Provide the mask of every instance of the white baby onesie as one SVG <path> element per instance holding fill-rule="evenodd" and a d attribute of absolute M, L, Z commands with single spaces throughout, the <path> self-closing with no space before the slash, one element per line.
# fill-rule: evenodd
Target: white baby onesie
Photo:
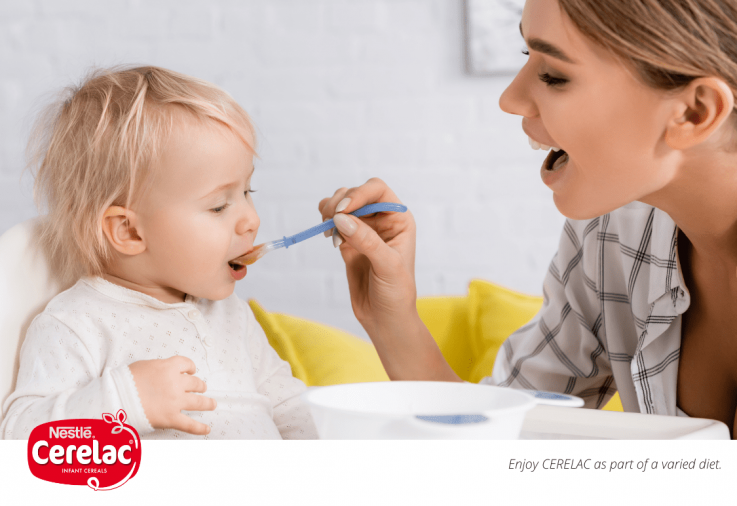
<path fill-rule="evenodd" d="M 103 412 L 116 413 L 119 408 L 126 411 L 129 424 L 135 427 L 143 439 L 315 439 L 317 435 L 308 407 L 298 397 L 307 387 L 292 375 L 290 366 L 275 353 L 247 303 L 234 294 L 219 302 L 187 296 L 183 303 L 167 304 L 145 294 L 116 285 L 98 277 L 87 277 L 55 297 L 30 325 L 22 348 L 16 389 L 5 402 L 0 434 L 4 439 L 25 439 L 37 425 L 54 420 L 80 418 L 100 418 Z M 182 412 L 195 420 L 209 425 L 212 431 L 206 436 L 196 436 L 172 429 L 153 429 L 146 418 L 128 364 L 142 360 L 169 358 L 176 355 L 190 358 L 196 365 L 196 375 L 208 384 L 205 395 L 218 401 L 215 411 Z"/>

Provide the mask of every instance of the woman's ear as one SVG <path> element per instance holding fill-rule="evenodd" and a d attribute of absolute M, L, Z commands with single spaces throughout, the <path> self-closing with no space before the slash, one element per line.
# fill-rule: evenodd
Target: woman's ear
<path fill-rule="evenodd" d="M 682 150 L 692 147 L 706 140 L 709 136 L 723 125 L 734 109 L 735 101 L 732 91 L 724 81 L 718 78 L 710 77 L 696 79 L 678 94 L 679 98 L 677 102 L 679 108 L 675 118 L 671 120 L 666 129 L 665 136 L 666 143 L 673 149 Z"/>
<path fill-rule="evenodd" d="M 110 206 L 104 213 L 102 225 L 104 233 L 112 247 L 117 251 L 125 255 L 136 255 L 145 251 L 146 246 L 137 229 L 137 215 L 132 211 L 120 206 Z"/>

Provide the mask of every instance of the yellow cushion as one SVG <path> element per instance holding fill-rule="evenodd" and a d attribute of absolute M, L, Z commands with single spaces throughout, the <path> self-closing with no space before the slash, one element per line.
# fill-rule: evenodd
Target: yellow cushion
<path fill-rule="evenodd" d="M 523 294 L 486 281 L 478 280 L 473 280 L 469 287 L 469 320 L 471 328 L 471 339 L 474 356 L 474 366 L 467 381 L 476 383 L 486 376 L 490 375 L 497 354 L 503 342 L 508 336 L 531 320 L 539 310 L 542 305 L 542 297 Z"/>
<path fill-rule="evenodd" d="M 623 406 L 618 392 L 616 392 L 609 402 L 601 409 L 611 411 L 623 411 Z"/>
<path fill-rule="evenodd" d="M 469 382 L 477 382 L 491 373 L 496 356 L 504 340 L 533 317 L 542 306 L 542 297 L 526 295 L 483 280 L 474 280 L 470 283 L 468 296 L 424 297 L 417 300 L 418 313 L 432 334 L 445 358 L 459 377 Z M 254 299 L 249 304 L 266 334 L 271 345 L 283 359 L 290 363 L 294 375 L 310 386 L 389 380 L 373 345 L 343 331 L 321 324 L 283 314 L 266 312 Z M 604 409 L 622 411 L 620 398 L 616 394 Z"/>
<path fill-rule="evenodd" d="M 472 356 L 468 361 L 474 364 L 467 377 L 462 376 L 463 371 L 455 370 L 466 381 L 477 382 L 490 374 L 497 354 L 504 340 L 515 331 L 530 321 L 540 309 L 543 301 L 542 297 L 523 294 L 483 280 L 472 280 L 469 287 L 469 298 L 468 324 L 470 328 L 470 345 Z M 617 392 L 603 409 L 613 411 L 624 411 Z"/>
<path fill-rule="evenodd" d="M 417 302 L 418 313 L 438 345 L 446 360 L 452 368 L 462 379 L 466 379 L 474 365 L 474 355 L 472 349 L 472 344 L 468 315 L 468 296 L 439 296 L 419 298 Z"/>
<path fill-rule="evenodd" d="M 289 362 L 294 376 L 301 380 L 308 386 L 321 386 L 357 382 L 388 381 L 388 377 L 373 345 L 343 331 L 324 325 L 283 314 L 266 312 L 255 300 L 250 300 L 249 304 L 272 346 L 283 360 Z"/>
<path fill-rule="evenodd" d="M 495 357 L 502 343 L 510 334 L 529 321 L 538 311 L 542 303 L 542 297 L 525 295 L 483 280 L 473 280 L 469 287 L 469 294 L 464 297 L 425 297 L 418 300 L 417 305 L 420 316 L 430 331 L 446 359 L 456 373 L 466 381 L 477 382 L 491 373 Z"/>

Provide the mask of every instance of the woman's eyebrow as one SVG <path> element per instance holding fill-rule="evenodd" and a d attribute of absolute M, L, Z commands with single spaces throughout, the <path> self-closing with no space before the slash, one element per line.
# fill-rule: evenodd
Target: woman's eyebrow
<path fill-rule="evenodd" d="M 548 55 L 552 57 L 568 63 L 575 64 L 576 62 L 567 56 L 564 52 L 554 45 L 541 39 L 534 38 L 526 41 L 528 48 Z M 519 29 L 524 39 L 524 35 L 522 31 L 522 25 L 520 22 Z"/>

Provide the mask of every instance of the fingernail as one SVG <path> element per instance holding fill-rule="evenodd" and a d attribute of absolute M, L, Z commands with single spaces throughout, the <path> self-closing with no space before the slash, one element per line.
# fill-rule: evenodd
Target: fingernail
<path fill-rule="evenodd" d="M 344 198 L 344 199 L 340 201 L 336 208 L 336 213 L 342 212 L 343 210 L 347 208 L 351 201 L 351 198 Z"/>
<path fill-rule="evenodd" d="M 335 248 L 339 247 L 343 242 L 344 240 L 336 228 L 332 229 L 332 236 L 333 244 Z"/>
<path fill-rule="evenodd" d="M 341 232 L 340 233 L 350 237 L 354 234 L 357 229 L 357 225 L 352 219 L 347 216 L 343 214 L 336 214 L 333 219 L 337 229 Z"/>
<path fill-rule="evenodd" d="M 332 234 L 332 230 L 334 229 L 329 229 L 324 232 L 324 235 L 326 238 L 331 236 Z M 323 223 L 329 220 L 329 218 L 325 218 L 323 221 Z"/>

